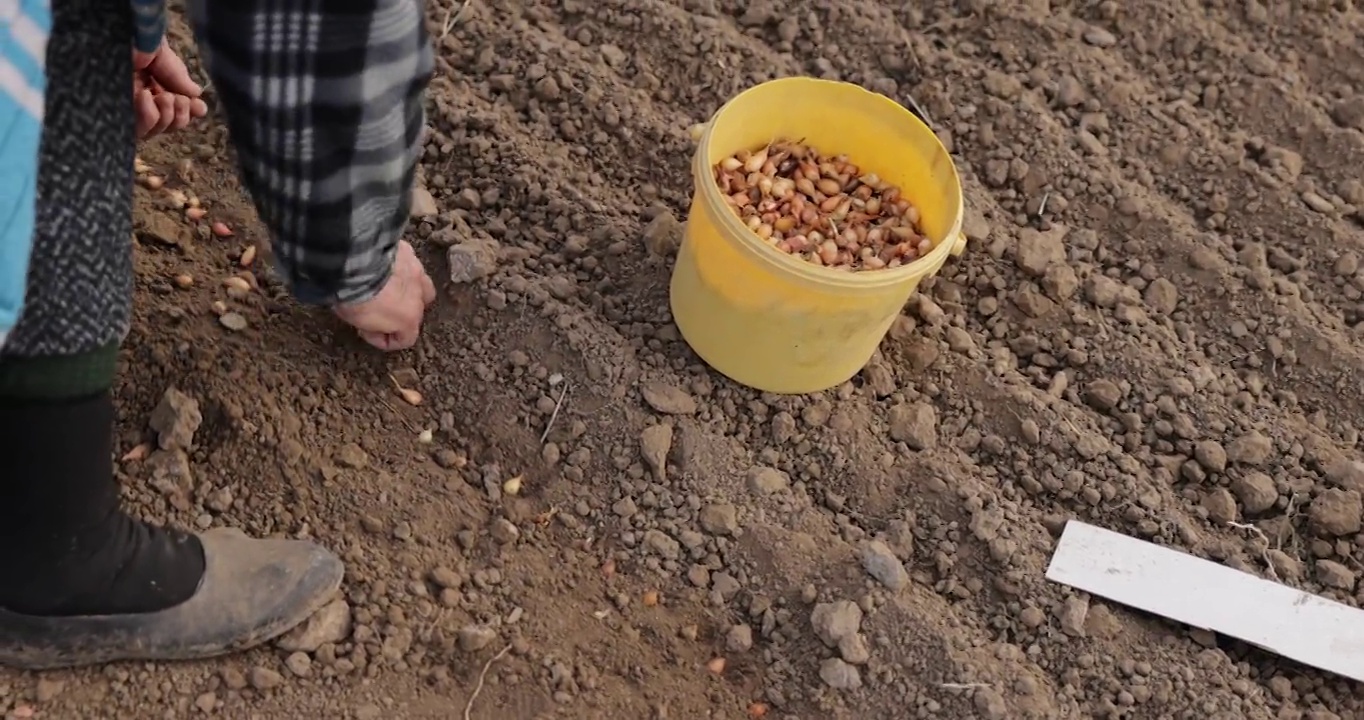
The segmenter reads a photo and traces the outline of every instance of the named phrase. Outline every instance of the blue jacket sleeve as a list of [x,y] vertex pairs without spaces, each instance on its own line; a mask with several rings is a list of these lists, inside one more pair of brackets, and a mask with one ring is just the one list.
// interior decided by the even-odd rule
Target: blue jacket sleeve
[[51,29],[51,14],[49,0],[19,0],[17,9],[0,19],[0,348],[17,321],[23,305],[34,230],[36,183],[44,106],[46,45]]

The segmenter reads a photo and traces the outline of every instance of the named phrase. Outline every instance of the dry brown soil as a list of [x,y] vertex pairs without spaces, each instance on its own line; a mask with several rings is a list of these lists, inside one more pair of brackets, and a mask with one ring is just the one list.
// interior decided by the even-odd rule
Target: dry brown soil
[[[197,401],[202,415],[185,479],[160,457],[119,464],[129,502],[151,518],[317,538],[348,560],[345,601],[292,642],[213,662],[0,675],[0,710],[14,718],[457,718],[494,657],[469,718],[771,719],[876,718],[1364,718],[1364,696],[1354,684],[1048,583],[1042,575],[1061,525],[1073,517],[1207,557],[1354,605],[1364,554],[1359,456],[1364,315],[1364,15],[1348,0],[929,1],[819,0],[470,0],[456,12],[443,0],[428,8],[441,59],[431,94],[423,181],[433,200],[410,230],[443,291],[417,350],[387,357],[367,350],[329,316],[297,307],[257,261],[259,289],[231,298],[220,281],[264,234],[234,178],[226,135],[217,123],[143,147],[142,159],[237,230],[224,240],[183,219],[167,192],[138,189],[138,312],[118,387],[120,454],[150,439],[149,416],[172,386]],[[790,73],[840,78],[922,104],[957,160],[968,193],[970,248],[914,299],[870,366],[841,388],[809,397],[771,397],[739,387],[705,368],[680,339],[668,313],[669,252],[689,202],[690,128],[742,87]],[[459,240],[462,272],[486,277],[451,283],[444,247]],[[216,300],[247,321],[235,332],[219,323]],[[414,408],[398,397],[391,375],[426,398]]]

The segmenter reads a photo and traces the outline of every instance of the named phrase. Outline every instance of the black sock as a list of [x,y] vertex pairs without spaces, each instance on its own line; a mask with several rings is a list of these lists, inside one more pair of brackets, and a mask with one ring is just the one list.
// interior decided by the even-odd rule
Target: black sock
[[204,553],[196,536],[155,527],[130,518],[120,510],[118,490],[112,471],[112,402],[108,391],[93,397],[71,400],[0,400],[0,608],[25,614],[55,616],[125,614],[151,612],[175,606],[193,596],[204,573]]

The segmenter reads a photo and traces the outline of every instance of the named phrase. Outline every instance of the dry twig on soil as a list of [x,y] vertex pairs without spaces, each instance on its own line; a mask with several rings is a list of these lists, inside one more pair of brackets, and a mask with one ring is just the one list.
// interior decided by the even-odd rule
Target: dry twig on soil
[[543,446],[561,410],[569,390],[569,384],[564,381],[564,387],[542,434],[539,443]]
[[1267,552],[1271,549],[1271,543],[1269,538],[1263,530],[1252,524],[1231,521],[1227,523],[1231,527],[1247,531],[1257,536],[1264,541],[1265,547],[1260,550],[1261,554],[1261,558],[1265,564],[1268,573],[1271,578],[1277,582],[1281,581]]
[[482,669],[475,687],[466,705],[463,715],[463,720],[471,720],[471,715],[474,704],[484,686],[488,672],[493,664],[502,658],[514,647],[510,644],[506,646],[489,660]]
[[457,8],[447,9],[446,17],[444,21],[440,39],[444,39],[450,32],[473,0],[463,0]]

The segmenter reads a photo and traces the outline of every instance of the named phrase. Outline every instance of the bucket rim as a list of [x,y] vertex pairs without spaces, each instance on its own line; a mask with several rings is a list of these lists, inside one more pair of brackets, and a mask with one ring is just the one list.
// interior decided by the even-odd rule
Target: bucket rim
[[[959,173],[950,154],[932,129],[914,112],[886,95],[873,92],[857,84],[804,76],[789,76],[771,80],[749,87],[728,100],[707,119],[693,156],[692,169],[695,192],[718,224],[721,231],[742,238],[739,243],[745,251],[774,269],[817,284],[851,290],[871,290],[900,284],[913,277],[928,277],[952,255],[961,235],[965,209],[964,197]],[[946,168],[954,189],[951,199],[957,211],[951,226],[941,239],[937,237],[932,251],[908,264],[895,268],[861,271],[843,271],[811,263],[779,250],[764,242],[746,226],[725,202],[712,174],[713,170],[708,157],[714,128],[724,114],[743,98],[762,89],[793,81],[837,86],[867,95],[870,101],[887,103],[904,116],[903,120],[918,132],[926,134],[948,160]]]

